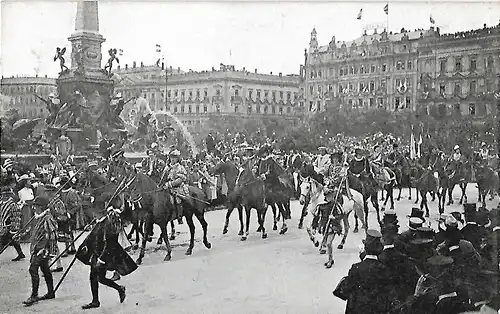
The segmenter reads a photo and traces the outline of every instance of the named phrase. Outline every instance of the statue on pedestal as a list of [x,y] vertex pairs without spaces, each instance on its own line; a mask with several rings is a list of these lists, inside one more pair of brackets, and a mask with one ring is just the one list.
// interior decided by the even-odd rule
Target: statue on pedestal
[[91,108],[87,106],[87,102],[83,95],[79,91],[75,91],[73,98],[69,103],[65,103],[61,108],[55,119],[53,126],[56,128],[75,127],[81,127],[85,124],[91,124],[91,114],[90,110]]
[[62,73],[69,70],[67,66],[65,64],[65,60],[64,55],[66,51],[66,49],[65,47],[61,49],[62,48],[57,47],[56,50],[56,54],[54,57],[54,62],[59,59],[60,63],[61,73]]
[[75,74],[82,75],[84,75],[85,71],[84,64],[84,52],[90,47],[82,47],[82,45],[78,44],[77,43],[74,47],[73,52],[73,59],[76,63],[77,65],[77,69],[75,70]]
[[110,56],[104,68],[104,70],[108,76],[109,77],[113,76],[112,71],[113,62],[116,61],[119,65],[119,60],[116,56],[117,52],[117,49],[109,49],[108,52]]

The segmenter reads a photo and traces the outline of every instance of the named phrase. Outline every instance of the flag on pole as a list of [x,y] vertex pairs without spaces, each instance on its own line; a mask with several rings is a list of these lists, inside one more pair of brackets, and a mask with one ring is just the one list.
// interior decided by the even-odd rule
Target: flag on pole
[[119,52],[119,56],[123,56],[123,51],[124,53],[123,49],[119,49],[118,54]]
[[160,44],[156,44],[156,52],[158,52],[158,53],[162,51],[161,45]]
[[435,20],[432,18],[432,14],[430,17],[430,23],[434,25],[435,24]]
[[361,8],[357,16],[357,19],[360,20],[361,20],[362,16],[362,8]]
[[412,129],[410,141],[410,157],[411,159],[415,159],[416,157],[416,153],[415,140],[413,132],[413,127]]
[[383,9],[386,15],[388,15],[389,9],[388,2],[384,7],[384,9]]
[[417,158],[420,158],[421,156],[421,146],[423,142],[422,135],[421,133],[419,136],[419,141],[418,139],[416,153]]

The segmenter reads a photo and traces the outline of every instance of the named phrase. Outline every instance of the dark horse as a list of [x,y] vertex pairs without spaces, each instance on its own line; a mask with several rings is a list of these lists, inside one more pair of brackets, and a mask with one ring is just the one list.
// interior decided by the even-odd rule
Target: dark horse
[[[445,191],[440,188],[443,183],[443,175],[439,173],[441,172],[441,168],[436,162],[433,166],[425,168],[417,163],[411,170],[414,175],[415,179],[414,184],[417,189],[417,193],[419,193],[421,197],[420,209],[423,210],[425,206],[426,212],[426,217],[430,216],[427,200],[427,193],[433,194],[437,195],[438,201],[438,209],[439,213],[444,213],[444,193]],[[417,201],[418,203],[418,196]]]
[[248,166],[241,169],[236,180],[233,192],[228,195],[229,201],[233,204],[238,204],[245,207],[246,217],[246,224],[245,232],[241,239],[243,242],[247,239],[249,232],[249,227],[251,208],[256,208],[258,220],[259,225],[259,229],[262,234],[262,238],[267,238],[267,234],[264,225],[265,215],[267,210],[267,206],[265,198],[265,188],[264,181],[259,178],[254,176]]
[[[145,213],[145,237],[143,237],[142,244],[139,256],[137,260],[137,264],[141,264],[145,253],[145,248],[147,240],[152,233],[154,224],[157,224],[160,228],[163,239],[167,248],[167,254],[163,260],[170,261],[172,249],[167,234],[167,223],[172,220],[177,218],[177,211],[174,210],[172,194],[167,190],[161,189],[151,178],[146,175],[141,173],[137,173],[132,184],[130,191],[130,198],[137,210]],[[194,240],[195,228],[193,219],[194,214],[203,228],[203,242],[206,248],[211,249],[211,244],[207,238],[207,223],[204,216],[205,210],[208,203],[203,192],[199,189],[195,187],[189,186],[189,195],[185,195],[179,196],[183,200],[179,206],[183,206],[183,214],[186,220],[190,230],[190,243],[185,255],[191,255],[194,245]]]
[[[240,202],[241,198],[237,195],[233,193],[236,186],[236,182],[241,171],[244,171],[245,168],[238,169],[232,162],[221,162],[213,170],[214,174],[220,175],[224,175],[228,188],[228,196],[226,200],[227,211],[226,218],[223,230],[223,234],[228,233],[229,218],[234,209],[237,208],[239,213],[240,229],[238,235],[243,236],[244,232],[243,214],[243,206]],[[273,230],[277,230],[277,222],[279,219],[280,213],[283,218],[283,225],[280,234],[284,234],[287,230],[285,219],[286,215],[290,213],[290,199],[293,193],[291,185],[288,190],[285,185],[278,187],[274,187],[271,189],[265,189],[265,204],[272,207],[274,218]],[[291,183],[292,178],[286,178],[287,174],[281,173],[280,178],[288,179]],[[256,232],[262,232],[260,225]],[[277,215],[277,209],[279,210]]]
[[476,180],[478,188],[479,202],[481,202],[483,207],[486,207],[486,197],[489,191],[491,192],[492,197],[498,189],[499,184],[499,180],[498,173],[491,168],[486,165],[478,165],[476,173]]
[[368,228],[368,198],[371,202],[376,211],[377,221],[381,224],[379,204],[378,203],[378,189],[377,184],[374,179],[369,177],[365,170],[362,171],[359,177],[348,171],[348,186],[354,190],[358,191],[363,197],[364,216],[365,222],[365,227]]
[[225,179],[228,189],[226,201],[227,210],[224,227],[223,228],[223,234],[226,234],[228,231],[229,219],[235,207],[238,211],[240,224],[240,229],[238,235],[242,237],[244,233],[243,214],[243,208],[241,204],[235,203],[239,198],[234,197],[229,197],[234,191],[236,183],[240,170],[233,163],[229,162],[221,162],[214,167],[213,171],[212,171],[214,175],[224,175]]
[[447,205],[453,204],[452,193],[455,185],[459,185],[462,193],[459,203],[462,204],[464,200],[466,204],[467,202],[466,188],[471,178],[472,170],[471,165],[467,162],[461,163],[459,164],[455,162],[450,162],[445,165],[444,170],[445,175],[448,177],[447,183],[448,182],[447,188],[448,196],[448,201]]

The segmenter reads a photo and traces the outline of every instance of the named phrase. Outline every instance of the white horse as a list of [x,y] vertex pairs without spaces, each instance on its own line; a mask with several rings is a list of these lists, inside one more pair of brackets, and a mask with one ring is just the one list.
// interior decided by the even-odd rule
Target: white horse
[[[355,215],[355,221],[356,225],[355,232],[358,228],[358,219],[361,219],[364,229],[367,229],[364,223],[363,198],[362,194],[348,187],[346,180],[343,180],[342,186],[338,187],[340,189],[338,197],[342,197],[343,204],[339,218],[343,221],[344,228],[341,242],[338,246],[338,249],[343,249],[350,227],[349,222],[349,214],[354,211]],[[310,201],[308,207],[309,212],[316,218],[318,214],[318,205],[326,203],[324,195],[324,186],[312,178],[304,179],[300,187],[301,193],[299,199],[299,203],[303,205],[307,197],[310,197]],[[322,254],[326,253],[324,249],[325,245],[328,252],[329,260],[325,265],[329,269],[333,263],[332,248],[332,243],[336,233],[326,234],[321,242],[321,245],[320,251]],[[312,228],[312,220],[307,229],[308,233],[312,242],[318,247],[320,243],[319,239],[317,239],[317,233],[315,228]],[[334,192],[336,195],[337,191]]]

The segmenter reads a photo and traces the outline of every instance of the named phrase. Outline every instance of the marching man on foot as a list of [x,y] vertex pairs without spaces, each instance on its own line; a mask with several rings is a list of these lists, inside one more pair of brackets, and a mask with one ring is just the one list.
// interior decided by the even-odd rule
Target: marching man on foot
[[[82,306],[82,309],[100,308],[99,296],[98,292],[100,283],[117,290],[121,304],[125,299],[126,295],[124,287],[105,277],[107,271],[117,271],[120,275],[125,276],[131,273],[137,269],[137,265],[118,243],[118,235],[122,229],[119,206],[119,198],[114,198],[107,209],[107,214],[98,220],[95,226],[79,248],[77,252],[77,258],[83,263],[90,266],[90,283],[92,295],[92,302]],[[109,193],[102,193],[102,199],[107,201],[113,196]]]
[[[57,223],[51,214],[48,206],[50,202],[48,198],[42,196],[35,198],[33,203],[35,214],[34,228],[32,232],[30,249],[31,257],[29,271],[32,283],[32,295],[23,303],[28,306],[33,304],[41,300],[51,299],[55,298],[53,282],[53,277],[49,267],[49,262],[51,255],[55,256],[57,252]],[[39,283],[39,276],[38,272],[39,268],[43,273],[47,287],[48,293],[42,297],[38,297]]]

